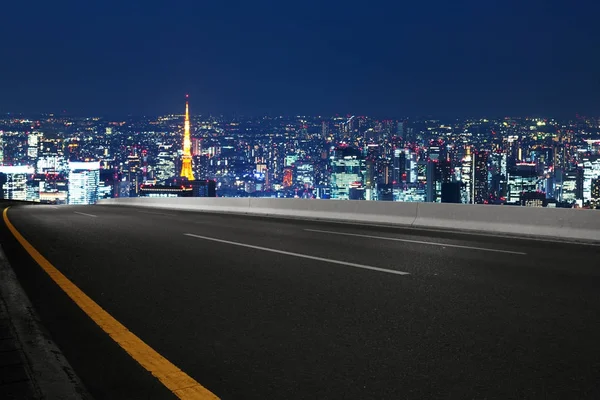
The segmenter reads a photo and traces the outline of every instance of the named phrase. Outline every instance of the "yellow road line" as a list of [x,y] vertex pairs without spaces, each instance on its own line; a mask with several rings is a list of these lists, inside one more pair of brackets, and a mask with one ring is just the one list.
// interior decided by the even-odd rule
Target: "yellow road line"
[[19,233],[9,220],[7,207],[3,212],[3,219],[7,226],[14,236],[30,255],[64,292],[100,327],[121,347],[135,360],[153,375],[180,399],[196,399],[200,400],[213,399],[219,398],[149,346],[108,313],[82,291],[43,256]]

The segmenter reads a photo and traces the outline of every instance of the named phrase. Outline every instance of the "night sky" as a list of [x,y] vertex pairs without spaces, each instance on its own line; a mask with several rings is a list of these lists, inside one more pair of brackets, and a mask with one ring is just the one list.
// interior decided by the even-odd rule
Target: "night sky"
[[5,0],[0,7],[0,112],[56,112],[64,109],[73,114],[99,115],[156,114],[181,111],[184,94],[190,92],[193,113],[292,114],[353,114],[386,117],[425,115],[448,116],[481,116],[528,115],[573,116],[576,112],[600,116],[600,0],[514,0],[326,1],[155,1],[39,1]]

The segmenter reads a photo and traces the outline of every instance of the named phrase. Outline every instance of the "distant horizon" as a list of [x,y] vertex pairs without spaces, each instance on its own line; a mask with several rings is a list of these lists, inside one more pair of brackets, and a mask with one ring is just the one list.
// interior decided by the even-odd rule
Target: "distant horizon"
[[[560,116],[549,113],[513,114],[494,115],[483,114],[444,115],[428,114],[392,116],[376,116],[372,114],[364,113],[335,113],[331,114],[319,113],[266,113],[262,114],[258,113],[226,112],[215,113],[213,112],[194,112],[193,104],[190,102],[190,115],[192,118],[200,116],[202,117],[247,118],[262,118],[264,117],[275,118],[281,117],[286,118],[305,117],[330,119],[331,118],[340,117],[344,118],[352,116],[359,117],[367,117],[378,121],[393,120],[401,121],[406,120],[454,120],[485,119],[494,120],[510,118],[519,119],[532,119],[536,118],[561,121],[570,120],[575,120],[578,118],[600,118],[600,113],[596,115],[590,114],[576,113],[569,116],[564,115]],[[121,114],[114,113],[102,114],[101,113],[91,114],[63,111],[54,112],[50,111],[37,112],[9,111],[0,111],[0,117],[19,116],[27,118],[37,116],[70,117],[75,118],[96,118],[105,119],[128,118],[158,118],[173,115],[184,116],[184,109],[179,112],[172,112],[137,114],[133,113]]]

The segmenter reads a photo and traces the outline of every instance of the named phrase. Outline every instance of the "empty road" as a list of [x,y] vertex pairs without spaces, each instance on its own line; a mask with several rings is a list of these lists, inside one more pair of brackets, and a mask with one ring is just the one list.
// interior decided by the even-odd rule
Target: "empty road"
[[[446,398],[475,399],[599,399],[600,391],[600,246],[419,230],[108,206],[20,206],[9,208],[7,216],[16,229],[47,260],[96,303],[159,354],[222,399],[423,399]],[[4,226],[1,235],[3,249],[47,329],[95,399],[170,399],[176,396],[129,355],[66,295]]]

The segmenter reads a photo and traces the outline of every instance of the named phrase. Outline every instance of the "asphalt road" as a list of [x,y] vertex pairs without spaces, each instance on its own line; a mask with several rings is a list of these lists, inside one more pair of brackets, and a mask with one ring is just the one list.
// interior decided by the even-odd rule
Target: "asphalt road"
[[[464,234],[236,216],[102,206],[23,206],[9,209],[8,216],[17,229],[46,258],[109,313],[166,358],[223,399],[600,399],[600,247]],[[80,310],[43,272],[4,228],[1,237],[5,252],[47,328],[92,395],[98,399],[174,398],[173,394],[132,359]]]

